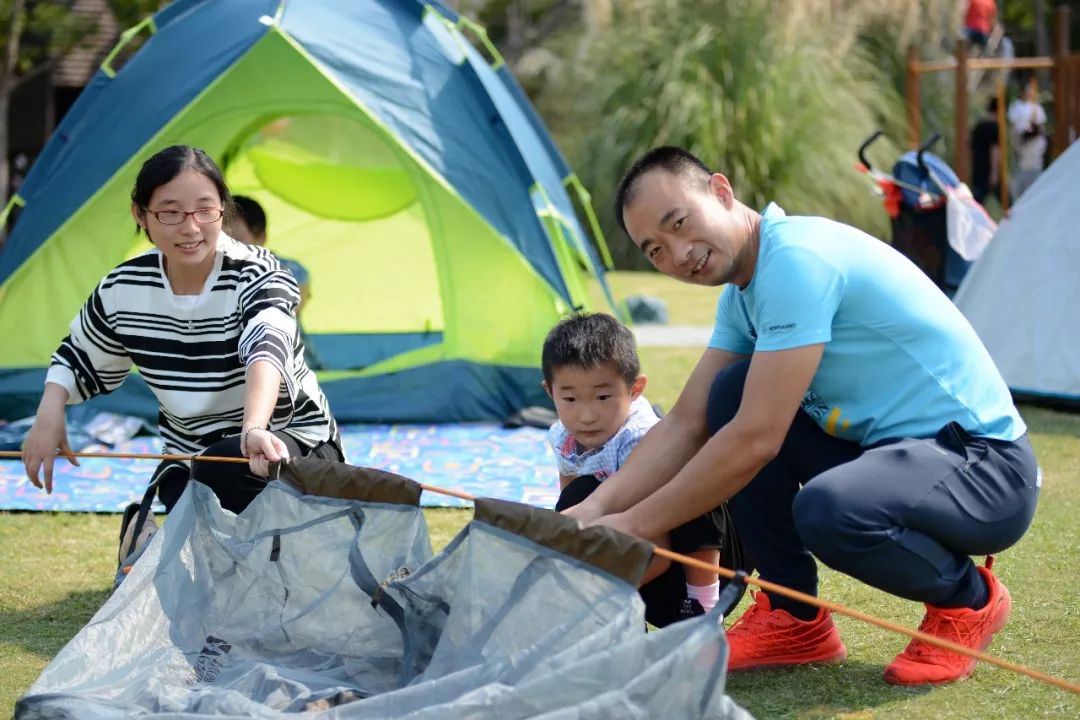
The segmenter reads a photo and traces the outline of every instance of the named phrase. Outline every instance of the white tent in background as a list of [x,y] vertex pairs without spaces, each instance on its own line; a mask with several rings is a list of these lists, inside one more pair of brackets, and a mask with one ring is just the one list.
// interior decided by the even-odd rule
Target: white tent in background
[[975,328],[1014,393],[1056,400],[1080,401],[1080,267],[1080,143],[1074,143],[1023,193],[1008,219],[1003,221],[988,248],[968,273],[955,296],[955,303]]

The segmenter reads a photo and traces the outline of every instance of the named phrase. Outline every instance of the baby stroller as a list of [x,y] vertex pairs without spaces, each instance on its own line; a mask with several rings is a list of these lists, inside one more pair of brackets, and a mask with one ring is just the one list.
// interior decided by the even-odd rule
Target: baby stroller
[[857,168],[872,178],[883,196],[884,206],[891,219],[893,247],[910,259],[948,296],[952,297],[970,266],[981,253],[996,230],[996,225],[946,162],[927,151],[941,138],[938,133],[917,150],[904,153],[894,165],[892,176],[874,169],[866,157],[866,149],[883,134],[879,129],[863,142],[858,151],[860,162]]

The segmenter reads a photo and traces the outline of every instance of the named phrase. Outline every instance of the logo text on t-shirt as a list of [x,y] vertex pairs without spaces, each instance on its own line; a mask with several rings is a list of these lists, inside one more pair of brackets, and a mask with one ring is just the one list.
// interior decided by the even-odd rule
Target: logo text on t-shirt
[[792,322],[788,323],[780,324],[776,324],[768,326],[767,330],[770,332],[784,332],[796,329],[796,323]]

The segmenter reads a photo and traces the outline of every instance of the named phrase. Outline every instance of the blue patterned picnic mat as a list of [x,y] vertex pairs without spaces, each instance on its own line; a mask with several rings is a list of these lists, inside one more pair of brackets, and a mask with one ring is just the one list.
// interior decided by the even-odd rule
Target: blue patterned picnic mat
[[[554,455],[546,443],[546,432],[535,428],[505,429],[496,424],[443,425],[353,425],[340,428],[349,463],[382,469],[434,486],[482,496],[515,501],[552,508],[558,496],[558,477]],[[79,468],[58,460],[51,496],[29,484],[19,460],[0,460],[0,510],[85,511],[113,512],[122,510],[129,503],[139,499],[158,462],[151,460],[82,459]],[[157,437],[136,437],[108,449],[114,452],[157,453],[162,449]],[[426,507],[469,506],[466,501],[425,491],[421,503]],[[85,451],[107,450],[103,445],[85,447]]]

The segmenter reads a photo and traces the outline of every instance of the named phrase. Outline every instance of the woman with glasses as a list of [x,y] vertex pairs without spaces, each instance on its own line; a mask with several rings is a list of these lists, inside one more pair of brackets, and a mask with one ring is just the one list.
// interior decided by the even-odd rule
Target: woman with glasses
[[200,149],[175,145],[157,153],[142,166],[133,190],[131,212],[154,248],[117,266],[101,281],[70,326],[70,331],[53,356],[41,401],[22,456],[31,483],[51,493],[54,454],[70,454],[63,407],[116,389],[136,367],[160,403],[159,426],[166,453],[245,457],[249,464],[163,462],[154,474],[159,496],[167,510],[173,508],[190,476],[214,489],[224,508],[240,513],[265,485],[270,463],[305,454],[343,461],[337,428],[315,377],[305,363],[295,313],[300,293],[295,281],[267,249],[242,244],[222,233],[222,222],[232,203],[219,167]]

